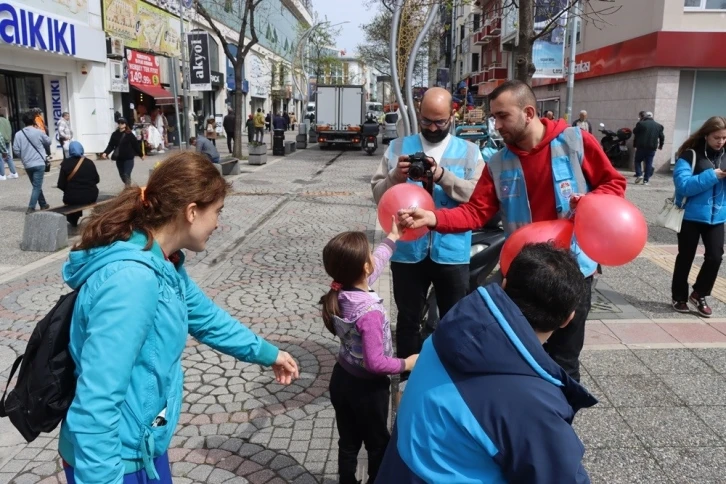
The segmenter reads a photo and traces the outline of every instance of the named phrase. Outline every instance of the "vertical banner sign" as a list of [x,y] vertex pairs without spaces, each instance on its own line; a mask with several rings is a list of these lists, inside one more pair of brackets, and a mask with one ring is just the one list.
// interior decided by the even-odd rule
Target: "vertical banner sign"
[[[66,94],[66,82],[65,78],[55,77],[46,77],[48,84],[48,93],[50,97],[50,108],[45,115],[46,123],[47,127],[52,139],[58,140],[57,123],[61,119],[63,111],[69,111]],[[57,147],[60,147],[60,143],[56,143]]]
[[189,54],[190,91],[212,91],[211,78],[211,71],[209,51],[209,39],[207,33],[194,32],[187,34],[187,43]]
[[547,27],[547,32],[543,36],[536,40],[533,46],[533,60],[536,70],[533,78],[564,78],[565,42],[568,13],[562,13],[568,6],[568,0],[554,0],[535,7],[534,29],[536,34],[540,34]]

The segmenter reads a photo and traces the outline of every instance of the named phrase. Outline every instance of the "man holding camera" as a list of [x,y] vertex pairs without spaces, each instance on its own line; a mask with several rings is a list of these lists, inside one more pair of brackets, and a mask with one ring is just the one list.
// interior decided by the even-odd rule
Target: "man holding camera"
[[[453,208],[469,199],[484,168],[484,161],[476,145],[448,134],[453,120],[451,94],[441,88],[431,88],[423,95],[419,119],[421,133],[395,139],[388,148],[377,171],[371,181],[374,199],[378,203],[386,190],[399,183],[415,183],[424,186],[431,194],[437,208]],[[455,234],[430,233],[418,240],[407,242],[399,241],[391,261],[394,297],[398,309],[397,330],[397,356],[403,359],[421,350],[420,319],[430,284],[435,287],[439,312],[441,317],[467,294],[471,231]]]

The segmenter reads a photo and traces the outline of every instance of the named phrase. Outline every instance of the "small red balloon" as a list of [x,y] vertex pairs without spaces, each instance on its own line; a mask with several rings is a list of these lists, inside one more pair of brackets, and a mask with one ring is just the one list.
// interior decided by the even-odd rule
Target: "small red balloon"
[[[395,185],[386,191],[379,201],[378,208],[378,220],[385,233],[390,233],[393,222],[393,216],[397,216],[399,210],[417,207],[431,211],[435,210],[434,202],[431,196],[424,188],[412,183],[401,183]],[[425,226],[417,229],[405,229],[399,240],[406,241],[410,241],[418,239],[428,233],[429,229]]]
[[574,231],[578,243],[583,252],[594,261],[607,266],[618,266],[626,264],[636,258],[645,246],[648,235],[647,222],[641,211],[634,205],[624,198],[615,195],[605,194],[588,194],[581,199],[577,205],[575,214]]
[[568,219],[559,219],[557,220],[535,222],[527,225],[520,228],[510,235],[502,248],[500,259],[500,267],[503,274],[506,274],[513,260],[520,252],[525,244],[532,243],[551,242],[558,248],[570,248],[574,227],[573,222]]

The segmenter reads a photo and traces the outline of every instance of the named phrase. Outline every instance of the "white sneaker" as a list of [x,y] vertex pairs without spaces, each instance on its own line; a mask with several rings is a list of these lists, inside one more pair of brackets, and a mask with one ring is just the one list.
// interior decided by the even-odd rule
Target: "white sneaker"
[[0,181],[2,181],[6,180],[7,177],[5,176],[0,176]]
[[19,175],[16,173],[12,174],[11,174],[6,177],[8,178],[15,179],[19,178]]

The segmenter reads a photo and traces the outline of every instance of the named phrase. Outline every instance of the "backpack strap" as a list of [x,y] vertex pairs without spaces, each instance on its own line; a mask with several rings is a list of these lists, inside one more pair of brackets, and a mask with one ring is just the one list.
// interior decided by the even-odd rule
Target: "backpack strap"
[[6,386],[1,399],[0,400],[0,417],[6,417],[7,415],[5,408],[5,403],[7,392],[13,377],[16,371],[20,365],[23,359],[24,355],[20,355],[14,362],[10,372]]

